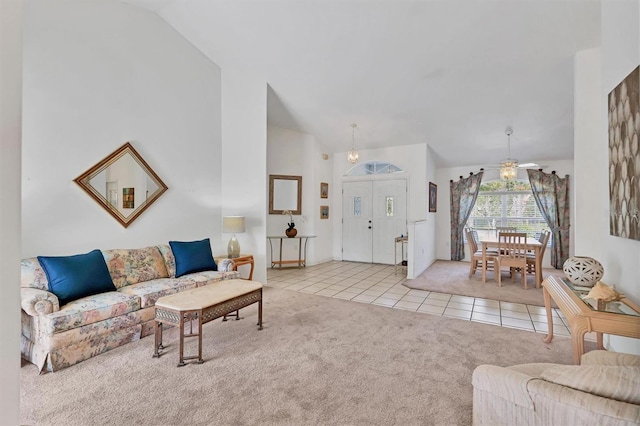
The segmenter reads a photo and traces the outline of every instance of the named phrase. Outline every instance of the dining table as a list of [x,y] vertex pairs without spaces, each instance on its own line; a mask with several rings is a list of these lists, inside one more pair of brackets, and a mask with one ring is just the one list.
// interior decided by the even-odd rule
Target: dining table
[[[536,288],[540,288],[542,281],[542,256],[540,256],[542,247],[542,243],[535,238],[527,237],[526,242],[527,250],[532,250],[535,258],[535,280]],[[487,236],[481,241],[482,247],[482,283],[486,282],[487,249],[498,249],[499,241],[497,236]],[[499,271],[494,271],[494,273],[499,273]]]

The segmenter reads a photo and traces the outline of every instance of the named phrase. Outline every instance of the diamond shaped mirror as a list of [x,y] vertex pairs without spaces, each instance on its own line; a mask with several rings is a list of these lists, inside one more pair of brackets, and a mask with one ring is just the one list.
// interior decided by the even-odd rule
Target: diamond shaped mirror
[[132,146],[128,141],[122,146],[78,177],[74,181],[122,225],[126,228],[145,210],[163,194],[168,188]]

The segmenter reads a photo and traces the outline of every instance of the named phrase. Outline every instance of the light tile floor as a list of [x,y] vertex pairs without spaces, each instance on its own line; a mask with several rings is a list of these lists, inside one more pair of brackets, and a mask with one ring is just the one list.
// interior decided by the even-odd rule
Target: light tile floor
[[[478,322],[546,334],[547,330],[546,312],[544,307],[450,294],[411,289],[403,285],[406,280],[400,270],[395,275],[395,267],[390,265],[368,264],[349,262],[331,261],[325,263],[300,269],[296,268],[268,269],[267,278],[267,285],[273,287],[370,304]],[[565,318],[559,309],[553,309],[554,336],[571,336]],[[586,339],[595,341],[595,335],[589,333]]]

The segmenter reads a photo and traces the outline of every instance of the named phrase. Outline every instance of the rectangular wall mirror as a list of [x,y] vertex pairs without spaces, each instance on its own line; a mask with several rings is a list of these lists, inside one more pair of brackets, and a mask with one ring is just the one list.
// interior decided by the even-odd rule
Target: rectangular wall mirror
[[269,214],[281,214],[286,210],[290,210],[293,215],[301,215],[302,183],[302,176],[275,175],[269,175]]

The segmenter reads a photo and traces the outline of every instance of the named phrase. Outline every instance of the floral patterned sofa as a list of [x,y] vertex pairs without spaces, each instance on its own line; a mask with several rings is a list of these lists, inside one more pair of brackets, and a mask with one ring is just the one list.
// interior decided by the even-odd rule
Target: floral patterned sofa
[[59,298],[50,291],[47,275],[37,257],[23,259],[21,263],[22,338],[21,345],[22,357],[37,366],[41,373],[59,370],[153,333],[154,304],[159,297],[233,278],[238,278],[240,274],[226,264],[221,266],[218,271],[195,272],[176,278],[176,261],[170,245],[160,245],[137,249],[118,249],[101,251],[116,290],[83,297],[60,306]]

